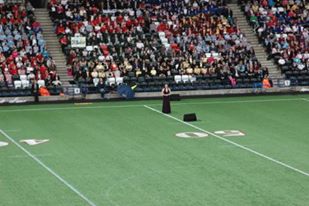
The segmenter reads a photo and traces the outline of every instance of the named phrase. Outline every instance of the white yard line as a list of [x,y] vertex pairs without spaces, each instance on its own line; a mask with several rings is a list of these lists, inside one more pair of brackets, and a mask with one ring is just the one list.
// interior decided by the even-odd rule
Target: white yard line
[[95,204],[84,195],[77,189],[69,183],[63,178],[53,170],[44,163],[30,152],[22,146],[16,141],[6,133],[2,130],[0,128],[0,133],[9,140],[13,143],[24,152],[37,163],[55,177],[66,186],[76,194],[82,199],[89,205],[92,206],[96,206]]
[[196,129],[200,131],[204,132],[217,138],[223,141],[233,145],[237,147],[247,151],[261,157],[280,165],[287,168],[306,176],[309,177],[309,173],[296,168],[285,163],[268,156],[258,152],[245,146],[239,144],[222,137],[213,133],[196,126],[187,122],[185,122],[175,117],[168,114],[165,114],[158,110],[146,105],[144,105],[144,107],[155,112],[160,114],[177,121],[181,123]]
[[301,99],[304,101],[305,101],[309,102],[309,99],[303,98]]
[[[11,112],[21,112],[42,111],[50,111],[65,110],[96,109],[120,108],[123,108],[140,107],[144,105],[142,104],[134,104],[130,105],[120,105],[100,106],[86,106],[82,107],[72,106],[64,107],[44,108],[36,108],[16,109],[4,109],[0,110],[0,113]],[[186,103],[173,103],[173,106],[191,105],[195,105],[222,104],[243,103],[259,103],[270,102],[291,101],[301,101],[305,99],[301,98],[293,98],[289,99],[287,98],[285,99],[275,99],[255,100],[232,100],[228,101],[224,100],[220,101],[209,101]],[[148,105],[155,106],[161,105],[161,103],[158,103],[156,104],[150,104]]]

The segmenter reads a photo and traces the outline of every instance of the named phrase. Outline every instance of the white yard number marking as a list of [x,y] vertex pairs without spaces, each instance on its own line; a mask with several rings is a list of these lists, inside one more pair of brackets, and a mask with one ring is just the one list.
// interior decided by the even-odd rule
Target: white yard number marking
[[9,143],[5,142],[0,141],[0,147],[3,147],[9,145],[7,144]]
[[177,133],[176,136],[182,138],[200,138],[207,137],[208,135],[207,133],[199,132],[184,132],[182,133]]
[[50,140],[48,139],[41,140],[33,139],[29,139],[25,140],[20,140],[20,142],[25,143],[32,146],[35,145],[36,145],[48,142]]
[[242,132],[238,130],[225,130],[221,131],[215,131],[214,133],[223,137],[233,137],[240,136],[244,136],[246,135]]

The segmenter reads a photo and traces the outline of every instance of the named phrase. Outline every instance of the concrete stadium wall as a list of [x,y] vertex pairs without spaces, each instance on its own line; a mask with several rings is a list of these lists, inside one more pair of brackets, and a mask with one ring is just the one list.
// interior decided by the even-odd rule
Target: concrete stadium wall
[[[233,89],[211,90],[201,90],[185,91],[181,91],[173,92],[173,94],[179,94],[181,98],[207,97],[213,97],[236,96],[263,95],[278,94],[276,95],[285,94],[292,94],[309,93],[309,87],[302,87],[298,86],[296,87],[274,88],[258,90],[250,89]],[[70,95],[61,96],[57,96],[39,97],[39,103],[53,103],[76,102],[82,102],[101,101],[120,100],[124,100],[125,98],[118,95],[118,94],[114,92],[109,94],[106,94],[105,99],[101,98],[100,94],[90,94],[85,97],[81,95],[70,96]],[[23,104],[35,104],[35,99],[31,95],[26,97],[4,97],[0,98],[0,105]],[[148,93],[136,93],[135,99],[161,99],[161,92],[150,92]]]

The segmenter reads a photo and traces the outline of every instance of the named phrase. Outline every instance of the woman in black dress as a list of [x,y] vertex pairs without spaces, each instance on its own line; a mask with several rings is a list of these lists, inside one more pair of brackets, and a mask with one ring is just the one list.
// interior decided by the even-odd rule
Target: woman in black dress
[[162,88],[163,101],[162,112],[165,113],[171,113],[170,100],[171,89],[169,88],[167,84],[165,84],[163,90]]

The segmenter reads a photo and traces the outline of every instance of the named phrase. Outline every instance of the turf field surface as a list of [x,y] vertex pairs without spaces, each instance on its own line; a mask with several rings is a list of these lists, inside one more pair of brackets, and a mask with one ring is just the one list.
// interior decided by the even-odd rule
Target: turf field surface
[[[56,205],[71,206],[86,205],[127,205],[176,205],[268,205],[292,205],[307,206],[309,201],[309,137],[308,118],[309,96],[304,95],[272,96],[184,100],[172,103],[172,112],[171,116],[161,114],[161,100],[97,103],[89,105],[60,104],[54,105],[10,106],[0,108],[0,141],[9,142],[8,146],[0,147],[0,205],[11,206]],[[241,137],[216,137],[212,133],[222,130],[239,130],[246,134]],[[204,132],[209,133],[208,137],[187,139],[179,138],[174,135],[181,132]],[[199,121],[187,124],[180,121],[184,113],[196,112]],[[18,142],[23,139],[49,139],[48,143],[32,146]]]

